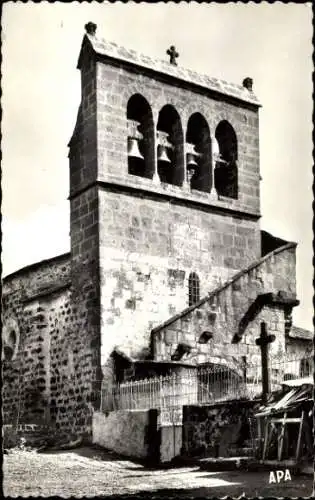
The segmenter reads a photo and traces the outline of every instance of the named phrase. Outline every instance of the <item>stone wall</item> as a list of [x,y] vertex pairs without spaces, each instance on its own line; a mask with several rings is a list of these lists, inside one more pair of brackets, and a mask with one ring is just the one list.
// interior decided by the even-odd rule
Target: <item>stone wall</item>
[[98,397],[93,390],[96,382],[93,367],[94,352],[92,339],[87,335],[88,329],[88,314],[86,309],[79,307],[70,293],[66,296],[56,297],[54,301],[50,301],[47,305],[49,312],[49,327],[51,341],[50,350],[50,412],[50,424],[55,427],[58,432],[68,437],[77,435],[88,436],[91,432],[91,423],[93,404]]
[[53,289],[69,283],[70,275],[70,254],[69,253],[51,258],[25,267],[3,278],[2,287],[2,295],[5,298],[14,292],[18,292],[19,298],[24,299],[48,292]]
[[150,459],[157,459],[159,452],[159,446],[156,446],[158,442],[157,417],[157,410],[142,410],[136,411],[119,410],[108,413],[108,415],[98,412],[93,413],[93,443],[97,444],[122,455],[135,458]]
[[49,390],[49,333],[47,329],[48,315],[46,310],[41,304],[41,298],[65,293],[69,286],[70,265],[68,254],[29,266],[10,275],[3,280],[2,312],[3,334],[3,340],[4,346],[9,338],[11,332],[14,332],[16,340],[12,359],[3,359],[3,413],[4,421],[9,423],[27,420],[33,422],[45,422],[49,416],[47,401]]
[[[96,78],[98,169],[97,178],[99,190],[101,310],[101,353],[102,365],[106,364],[109,354],[116,345],[130,355],[141,358],[144,348],[149,348],[150,329],[187,306],[188,302],[188,276],[193,270],[200,277],[200,291],[202,296],[260,256],[259,207],[259,169],[258,114],[257,107],[238,102],[231,103],[227,98],[214,99],[195,88],[189,89],[174,81],[161,81],[158,75],[150,76],[143,71],[128,69],[119,63],[112,64],[107,61],[96,61]],[[157,123],[159,110],[166,104],[171,104],[179,114],[184,135],[190,115],[195,112],[201,112],[209,124],[213,140],[216,126],[222,118],[229,120],[236,132],[238,140],[239,196],[237,200],[220,199],[214,195],[168,184],[128,174],[127,139],[127,103],[131,96],[138,93],[146,98],[152,110],[154,128]]]
[[150,410],[121,410],[113,411],[107,414],[99,412],[94,412],[93,417],[93,443],[127,457],[145,459],[146,463],[166,463],[170,461],[181,454],[182,442],[182,424],[168,425],[159,425],[159,410],[152,409]]
[[71,271],[72,293],[72,303],[84,316],[84,333],[82,330],[82,340],[88,347],[91,358],[85,361],[86,365],[91,372],[92,388],[94,405],[98,408],[99,402],[96,395],[100,393],[101,380],[100,361],[100,290],[99,267],[99,210],[98,191],[95,185],[95,181],[97,177],[97,133],[96,110],[97,106],[96,97],[96,65],[94,60],[87,51],[80,59],[81,81],[81,101],[74,132],[69,144],[70,202]]
[[182,455],[190,457],[225,457],[229,456],[229,448],[234,445],[241,446],[250,436],[249,421],[254,415],[259,406],[257,402],[235,400],[215,405],[201,406],[183,406],[183,430]]
[[120,346],[127,354],[139,357],[143,348],[149,346],[151,328],[188,306],[188,279],[190,272],[195,271],[199,276],[201,297],[256,259],[260,251],[260,238],[256,223],[248,220],[201,211],[196,208],[137,196],[131,197],[127,194],[107,191],[99,192],[100,220],[100,269],[102,321],[101,325],[102,347],[102,365],[115,345]]
[[[288,244],[266,256],[246,270],[240,273],[233,279],[217,289],[198,305],[189,308],[152,331],[154,355],[157,360],[169,360],[179,343],[188,343],[191,347],[191,351],[182,361],[202,363],[209,362],[218,362],[229,357],[239,358],[244,355],[250,363],[256,364],[260,358],[259,348],[255,344],[255,339],[260,335],[260,323],[263,321],[267,323],[268,332],[276,334],[276,340],[270,347],[271,358],[283,353],[285,348],[285,310],[287,306],[281,302],[254,307],[259,295],[272,292],[276,294],[281,290],[295,298],[295,245]],[[201,343],[200,338],[203,332],[210,332],[212,337],[207,343]]]
[[13,274],[6,279],[3,300],[3,326],[4,336],[8,336],[13,327],[17,333],[18,343],[12,359],[3,361],[3,416],[6,423],[17,425],[21,423],[44,424],[55,430],[61,439],[77,435],[88,436],[91,432],[93,406],[100,395],[95,391],[96,383],[101,384],[96,378],[94,367],[98,349],[94,349],[93,337],[89,335],[89,320],[87,308],[77,301],[77,294],[73,294],[70,283],[69,255],[49,262],[32,266]]
[[[143,359],[150,355],[152,328],[183,310],[188,302],[188,277],[190,272],[199,273],[201,298],[261,256],[260,220],[258,105],[183,82],[112,60],[96,58],[85,37],[79,63],[82,93],[75,130],[69,144],[71,253],[24,269],[5,279],[3,288],[4,322],[4,338],[8,340],[13,330],[18,341],[11,360],[4,362],[4,417],[6,421],[25,420],[48,422],[60,433],[85,435],[91,432],[93,408],[98,408],[102,374],[101,365],[109,383],[114,369],[108,359],[115,346],[131,356]],[[238,144],[238,199],[226,198],[214,193],[192,190],[185,181],[181,187],[163,183],[155,176],[144,178],[128,174],[127,141],[127,103],[133,94],[141,94],[152,108],[153,130],[157,126],[159,110],[168,103],[178,112],[184,139],[190,115],[201,112],[210,127],[210,141],[214,141],[216,127],[221,120],[228,120],[236,132]],[[218,314],[214,332],[215,342],[225,349],[238,329],[239,323],[259,293],[283,290],[295,293],[295,256],[293,248],[281,253],[275,253],[218,294]],[[169,359],[178,340],[195,341],[194,361],[209,358],[209,344],[200,348],[196,339],[200,331],[209,327],[209,304],[206,302],[169,324],[152,337],[157,359]],[[259,312],[268,322],[269,328],[282,333],[282,310],[270,307]],[[252,344],[256,329],[249,326],[238,344]],[[157,162],[155,142],[152,169],[156,173]]]
[[75,195],[94,182],[97,175],[97,156],[96,115],[96,65],[94,60],[87,52],[82,59],[80,67],[81,73],[81,100],[74,132],[68,145],[70,149],[69,152],[70,196]]
[[[153,126],[156,127],[159,112],[164,105],[172,105],[179,115],[184,138],[185,137],[189,118],[195,112],[202,114],[207,122],[210,129],[211,138],[213,141],[216,127],[221,120],[228,120],[235,130],[238,142],[238,161],[239,195],[238,200],[229,201],[230,205],[258,214],[259,210],[259,149],[258,108],[239,101],[233,103],[225,96],[214,96],[194,86],[185,85],[176,79],[170,80],[163,78],[157,74],[151,75],[143,69],[127,67],[117,61],[112,65],[108,60],[96,63],[96,77],[98,153],[98,179],[131,185],[141,186],[141,180],[146,180],[128,174],[127,149],[127,105],[130,97],[138,93],[146,99],[152,111],[153,119]],[[142,185],[149,190],[155,188],[149,180]],[[195,196],[200,199],[202,193],[194,192]],[[175,190],[178,194],[182,192],[180,188]],[[207,194],[203,197],[209,201]]]
[[[193,271],[199,273],[202,295],[260,256],[259,209],[259,161],[258,106],[223,96],[218,97],[192,86],[183,85],[177,80],[166,80],[145,70],[134,69],[117,61],[101,60],[94,57],[85,38],[79,61],[81,71],[82,97],[76,125],[70,146],[71,247],[73,256],[72,277],[75,290],[86,288],[93,302],[93,306],[86,305],[95,331],[89,334],[96,338],[97,328],[101,329],[101,363],[104,368],[114,347],[120,347],[131,356],[142,357],[149,347],[151,328],[184,308],[188,300],[188,274]],[[127,105],[131,96],[139,93],[147,99],[153,115],[153,128],[157,125],[159,111],[166,104],[171,104],[179,114],[184,137],[190,115],[196,112],[202,113],[208,123],[213,141],[216,127],[221,120],[227,119],[235,129],[238,142],[238,173],[239,195],[237,200],[168,184],[128,174],[127,139]]]
[[[70,201],[71,255],[71,264],[72,304],[80,314],[83,320],[82,329],[77,334],[91,354],[91,358],[88,362],[91,372],[91,378],[95,381],[93,384],[93,393],[96,398],[100,391],[101,374],[100,369],[100,290],[99,267],[99,229],[98,206],[98,197],[96,187],[92,187],[81,193],[78,193],[72,197]],[[95,407],[98,407],[99,403],[93,396]]]

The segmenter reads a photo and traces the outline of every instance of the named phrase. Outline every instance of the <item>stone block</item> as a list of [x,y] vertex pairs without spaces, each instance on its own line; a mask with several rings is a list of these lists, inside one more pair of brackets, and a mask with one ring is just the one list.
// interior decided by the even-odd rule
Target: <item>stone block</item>
[[177,344],[178,341],[177,332],[172,330],[166,330],[164,335],[165,341],[166,344],[169,345]]

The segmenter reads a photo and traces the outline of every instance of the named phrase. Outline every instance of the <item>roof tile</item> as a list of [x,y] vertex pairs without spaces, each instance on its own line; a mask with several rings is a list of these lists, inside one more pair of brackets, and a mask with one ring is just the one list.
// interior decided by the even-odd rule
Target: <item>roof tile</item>
[[302,339],[313,340],[314,338],[314,333],[310,331],[293,325],[289,334],[289,337],[294,338],[298,338]]

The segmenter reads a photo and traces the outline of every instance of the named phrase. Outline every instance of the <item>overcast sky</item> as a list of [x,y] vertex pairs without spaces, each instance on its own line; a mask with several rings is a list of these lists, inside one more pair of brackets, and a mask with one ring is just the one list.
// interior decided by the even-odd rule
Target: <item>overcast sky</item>
[[80,76],[76,66],[86,21],[94,21],[98,26],[98,35],[127,47],[158,58],[167,58],[165,51],[173,43],[180,54],[179,65],[229,81],[241,83],[247,75],[254,79],[254,90],[263,105],[260,114],[261,191],[262,228],[282,238],[297,242],[297,273],[298,295],[302,305],[295,310],[294,320],[297,325],[312,329],[312,278],[312,119],[312,19],[311,4],[255,3],[203,4],[192,3],[142,4],[56,3],[19,3],[4,4],[2,22],[3,59],[2,100],[3,115],[2,128],[2,217],[3,244],[2,262],[4,275],[30,263],[69,251],[68,162],[67,144],[71,136],[80,99]]

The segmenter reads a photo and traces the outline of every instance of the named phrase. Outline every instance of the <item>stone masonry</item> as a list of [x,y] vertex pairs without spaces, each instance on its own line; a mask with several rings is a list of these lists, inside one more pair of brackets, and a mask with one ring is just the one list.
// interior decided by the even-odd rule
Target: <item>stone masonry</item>
[[227,403],[204,406],[184,406],[183,411],[183,433],[182,454],[186,456],[203,457],[207,456],[218,457],[228,457],[233,448],[252,437],[248,422],[253,419],[255,413],[259,407],[259,403],[251,401],[238,401],[234,400]]
[[87,326],[87,311],[77,306],[71,293],[70,278],[70,261],[69,254],[35,265],[17,272],[4,281],[3,300],[3,319],[4,329],[14,326],[18,334],[17,351],[12,360],[4,360],[3,365],[3,414],[5,423],[37,423],[43,425],[47,424],[58,433],[66,435],[86,434],[90,424],[93,393],[92,382],[95,378],[92,374],[94,346],[90,337],[86,336]]
[[[99,273],[99,281],[93,279],[95,296],[100,300],[101,364],[105,364],[114,347],[123,347],[128,354],[138,358],[150,341],[150,329],[186,306],[188,277],[191,270],[197,272],[200,279],[201,295],[206,293],[249,264],[260,256],[259,194],[258,106],[254,98],[245,94],[243,102],[223,93],[218,97],[205,88],[197,89],[186,82],[184,87],[169,75],[163,77],[143,67],[131,66],[127,61],[107,59],[95,36],[85,35],[79,60],[82,77],[82,100],[75,132],[70,144],[70,158],[76,157],[74,144],[77,132],[82,134],[80,143],[90,143],[96,165],[87,170],[83,165],[92,160],[89,146],[80,154],[82,169],[70,161],[70,168],[76,177],[70,188],[72,206],[78,206],[80,198],[93,190],[98,209],[84,203],[83,218],[78,231],[75,216],[77,209],[72,210],[72,249],[76,252],[76,241],[84,242],[81,237],[82,225],[87,221],[88,238],[92,246],[89,257],[83,258],[81,251],[78,267],[93,257]],[[127,174],[127,103],[134,94],[141,94],[148,102],[152,110],[154,127],[157,122],[159,109],[170,103],[179,114],[183,131],[187,126],[188,118],[195,112],[203,113],[213,137],[215,127],[221,120],[228,119],[232,124],[238,137],[239,159],[239,195],[237,200],[219,199],[217,195],[189,189]],[[93,245],[92,237],[99,238],[99,245]],[[83,133],[86,126],[89,130],[87,138]],[[92,147],[97,143],[97,155]]]
[[[169,360],[179,343],[188,343],[192,348],[185,360],[202,364],[209,362],[220,363],[228,357],[237,357],[246,356],[247,361],[254,365],[260,363],[260,349],[255,344],[255,339],[259,337],[260,331],[260,322],[265,321],[268,326],[268,331],[276,334],[276,341],[270,346],[270,354],[271,360],[285,354],[286,346],[285,323],[285,311],[291,311],[293,306],[298,304],[295,300],[280,297],[275,294],[284,289],[290,298],[295,297],[295,275],[293,271],[295,267],[295,244],[288,244],[272,252],[236,275],[222,286],[213,291],[198,304],[187,309],[169,320],[152,331],[153,347],[156,359],[161,360]],[[206,331],[211,333],[211,339],[205,344],[200,341],[201,334]],[[260,296],[264,298],[265,293],[267,299],[260,302],[256,298]],[[250,307],[257,302],[257,308]],[[269,297],[270,293],[276,296]]]
[[[295,246],[260,231],[259,102],[245,78],[243,85],[230,84],[123,48],[99,38],[90,22],[83,40],[78,62],[81,78],[81,98],[75,127],[69,145],[70,253],[21,269],[3,280],[3,416],[6,424],[47,425],[66,438],[77,435],[91,437],[92,414],[100,405],[101,383],[112,384],[116,376],[112,355],[116,349],[132,362],[138,360],[158,361],[171,362],[172,355],[180,342],[191,343],[190,362],[196,364],[243,356],[255,360],[259,349],[252,345],[262,319],[277,338],[276,352],[287,349],[287,320],[293,306],[297,305],[295,279]],[[191,297],[190,278],[193,274],[197,281],[193,306],[188,307]],[[204,331],[210,331],[213,339],[203,344],[197,340]],[[301,342],[291,337],[289,349],[299,351]],[[189,161],[188,151],[195,151],[196,169]],[[135,157],[139,168],[132,171],[130,165]],[[139,121],[139,128],[133,136],[128,135]],[[130,144],[139,152],[134,156]]]

